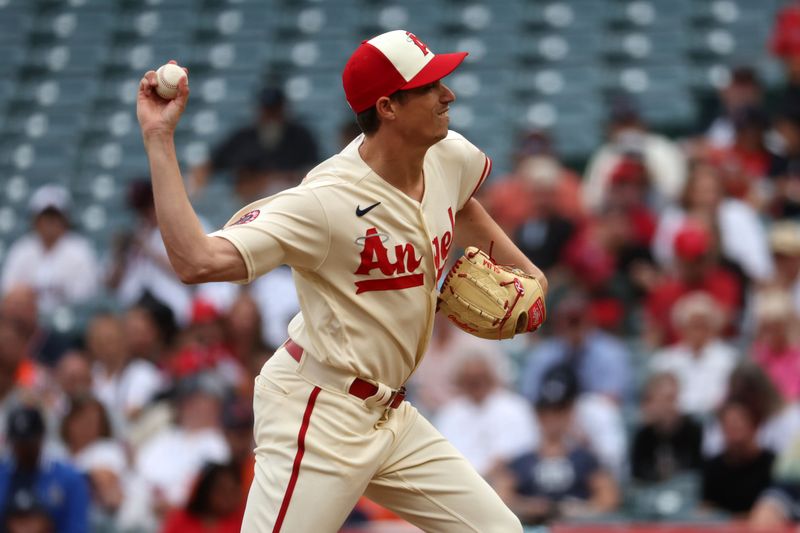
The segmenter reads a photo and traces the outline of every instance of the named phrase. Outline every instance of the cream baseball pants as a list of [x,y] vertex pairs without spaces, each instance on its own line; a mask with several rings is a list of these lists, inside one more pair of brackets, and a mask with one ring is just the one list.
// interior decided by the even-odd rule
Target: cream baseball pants
[[255,476],[250,489],[242,529],[242,533],[336,533],[362,494],[427,532],[522,533],[521,523],[466,460],[415,408],[405,401],[395,410],[349,395],[334,379],[328,382],[320,372],[304,372],[303,360],[299,365],[282,347],[264,366],[256,380],[254,398],[256,455]]

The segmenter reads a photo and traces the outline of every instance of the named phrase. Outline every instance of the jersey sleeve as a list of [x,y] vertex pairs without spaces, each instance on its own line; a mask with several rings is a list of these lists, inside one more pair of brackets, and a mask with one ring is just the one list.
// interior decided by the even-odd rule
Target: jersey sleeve
[[478,148],[461,135],[451,131],[445,140],[448,157],[459,170],[458,211],[475,195],[490,173],[492,164],[490,158]]
[[286,264],[296,269],[314,271],[321,265],[327,255],[330,244],[330,229],[324,207],[312,189],[300,186],[280,193],[249,205],[236,213],[224,227],[209,235],[228,239],[237,249],[246,263],[248,277],[240,282],[249,282],[282,264]]

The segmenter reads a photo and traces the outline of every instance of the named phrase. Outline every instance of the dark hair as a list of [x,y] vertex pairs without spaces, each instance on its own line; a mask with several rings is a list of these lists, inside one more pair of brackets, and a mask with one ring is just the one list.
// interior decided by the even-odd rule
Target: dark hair
[[69,410],[62,420],[60,428],[60,434],[62,441],[67,442],[67,428],[71,423],[83,410],[93,407],[98,409],[100,413],[101,424],[99,436],[105,438],[112,438],[112,428],[110,419],[104,405],[98,399],[93,396],[81,396],[70,399],[70,406]]
[[[377,132],[380,126],[380,120],[377,113],[377,109],[374,104],[372,107],[356,115],[356,122],[363,133],[367,136],[372,135]],[[401,104],[405,102],[407,95],[409,91],[400,90],[389,95],[390,100],[397,102]],[[414,89],[409,90],[413,91]]]
[[740,409],[747,417],[753,425],[754,428],[758,429],[766,420],[761,412],[749,402],[747,398],[738,396],[734,396],[726,399],[718,409],[716,414],[721,421],[726,412],[732,409]]
[[733,69],[731,73],[731,83],[739,85],[750,85],[758,88],[762,87],[760,81],[754,69],[749,66],[740,66]]
[[728,380],[728,398],[739,400],[754,412],[759,423],[772,417],[782,409],[785,401],[781,394],[769,377],[759,365],[751,361],[746,361],[738,365],[731,373]]
[[196,481],[186,506],[186,510],[190,515],[197,516],[207,515],[211,511],[210,496],[215,483],[220,476],[229,475],[233,476],[237,481],[237,483],[241,483],[240,473],[236,467],[231,463],[224,464],[214,463],[207,463],[198,475]]
[[131,310],[136,309],[142,310],[151,320],[155,326],[163,343],[168,346],[171,345],[179,331],[179,329],[172,309],[157,298],[147,289],[141,297],[131,308]]

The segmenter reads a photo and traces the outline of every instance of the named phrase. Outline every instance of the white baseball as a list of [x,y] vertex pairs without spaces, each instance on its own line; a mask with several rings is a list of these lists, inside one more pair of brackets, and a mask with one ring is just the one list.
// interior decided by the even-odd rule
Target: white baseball
[[158,84],[156,91],[159,96],[168,100],[174,99],[177,95],[178,84],[181,78],[187,77],[186,73],[182,68],[175,64],[170,63],[161,66],[156,72]]

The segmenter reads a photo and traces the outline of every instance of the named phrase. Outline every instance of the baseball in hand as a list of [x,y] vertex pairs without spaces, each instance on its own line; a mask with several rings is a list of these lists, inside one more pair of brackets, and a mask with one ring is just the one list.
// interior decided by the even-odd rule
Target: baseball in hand
[[187,76],[186,72],[180,66],[170,63],[161,66],[156,72],[158,84],[156,91],[159,96],[168,100],[174,99],[177,95],[177,90],[180,79]]

